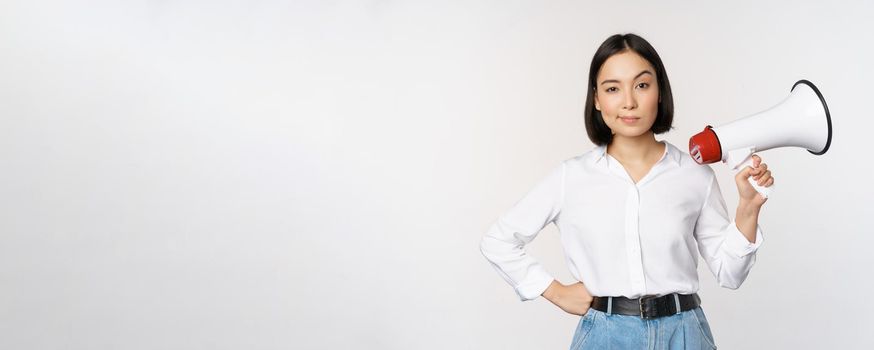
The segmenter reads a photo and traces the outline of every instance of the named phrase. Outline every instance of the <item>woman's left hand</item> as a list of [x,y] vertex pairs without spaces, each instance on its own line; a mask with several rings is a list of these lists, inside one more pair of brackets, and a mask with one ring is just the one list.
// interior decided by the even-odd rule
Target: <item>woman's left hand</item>
[[739,200],[755,207],[760,207],[768,200],[757,193],[753,186],[749,183],[748,178],[752,177],[756,181],[759,186],[768,187],[774,185],[774,178],[768,167],[759,156],[754,154],[752,155],[753,163],[752,167],[747,166],[736,174],[735,179],[739,193]]

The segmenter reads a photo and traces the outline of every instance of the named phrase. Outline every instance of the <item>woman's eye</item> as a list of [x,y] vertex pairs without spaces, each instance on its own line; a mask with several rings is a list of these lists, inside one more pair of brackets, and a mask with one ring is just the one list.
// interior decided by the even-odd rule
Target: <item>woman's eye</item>
[[617,91],[617,88],[615,87],[609,87],[605,90],[608,92],[613,92]]
[[643,89],[644,88],[650,87],[649,86],[649,84],[644,82],[645,83],[642,83],[638,84],[638,87]]

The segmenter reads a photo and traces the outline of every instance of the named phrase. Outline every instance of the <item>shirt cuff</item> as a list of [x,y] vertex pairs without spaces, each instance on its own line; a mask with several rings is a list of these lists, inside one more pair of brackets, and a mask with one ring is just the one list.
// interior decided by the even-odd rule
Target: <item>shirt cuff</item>
[[754,253],[759,249],[763,241],[763,237],[760,225],[757,224],[755,242],[751,243],[739,230],[735,221],[732,221],[726,234],[724,245],[727,252],[734,256],[741,258]]
[[554,279],[552,275],[547,272],[540,266],[536,266],[529,271],[529,276],[521,283],[514,288],[522,301],[529,301],[538,298],[547,289]]

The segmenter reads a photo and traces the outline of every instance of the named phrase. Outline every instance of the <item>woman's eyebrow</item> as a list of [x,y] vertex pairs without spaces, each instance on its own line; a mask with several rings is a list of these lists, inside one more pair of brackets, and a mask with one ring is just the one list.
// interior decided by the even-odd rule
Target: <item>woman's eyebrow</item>
[[[653,73],[648,70],[645,70],[635,76],[632,80],[635,80],[642,76],[642,75],[647,74],[653,75]],[[608,83],[619,83],[619,81],[614,79],[609,79],[611,80],[606,80],[602,82],[601,81],[601,85]]]

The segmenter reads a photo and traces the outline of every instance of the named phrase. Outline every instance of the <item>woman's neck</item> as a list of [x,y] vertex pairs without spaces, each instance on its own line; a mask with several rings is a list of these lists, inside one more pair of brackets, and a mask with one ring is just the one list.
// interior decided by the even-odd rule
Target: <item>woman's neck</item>
[[653,132],[649,132],[635,137],[624,137],[619,135],[615,135],[612,141],[607,147],[607,153],[618,160],[622,162],[640,163],[647,162],[653,158],[659,159],[665,150],[666,145],[656,141]]

